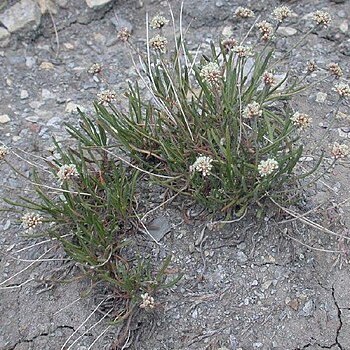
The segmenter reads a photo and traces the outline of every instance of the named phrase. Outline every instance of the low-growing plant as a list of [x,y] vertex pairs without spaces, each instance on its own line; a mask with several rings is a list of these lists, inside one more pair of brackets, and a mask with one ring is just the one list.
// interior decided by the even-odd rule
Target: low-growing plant
[[[158,34],[150,39],[147,34],[147,49],[145,53],[135,50],[142,68],[135,66],[151,98],[146,100],[137,83],[130,84],[126,95],[129,107],[126,111],[113,105],[112,99],[96,103],[97,118],[112,137],[123,146],[124,151],[142,168],[154,174],[153,181],[192,197],[210,209],[230,213],[233,209],[239,216],[250,205],[260,201],[267,195],[277,195],[289,189],[295,189],[298,182],[317,170],[323,158],[322,152],[318,153],[314,168],[303,172],[295,171],[303,155],[303,144],[300,139],[302,131],[310,125],[311,119],[307,114],[293,110],[288,102],[294,96],[313,85],[306,79],[311,71],[310,66],[301,77],[295,76],[281,58],[274,58],[277,29],[293,13],[286,7],[280,7],[273,12],[274,23],[263,21],[255,24],[239,42],[233,37],[224,38],[218,45],[211,43],[209,52],[189,51],[181,30],[174,47],[170,47],[167,38]],[[329,24],[330,19],[327,13],[318,10],[313,16],[315,24],[307,33]],[[163,16],[156,16],[151,22],[151,27],[161,31],[168,21]],[[255,44],[248,45],[249,35],[254,27],[259,32],[259,39]],[[247,9],[240,8],[235,15],[241,18],[253,17]],[[287,52],[286,57],[300,44],[301,40]],[[130,41],[129,35],[124,41]]]
[[[116,300],[116,313],[115,322],[121,323],[125,328],[140,307],[150,311],[156,304],[153,297],[158,290],[170,287],[176,283],[180,277],[168,278],[167,270],[171,259],[167,258],[156,267],[155,262],[134,244],[133,236],[139,224],[135,216],[138,172],[111,157],[103,148],[109,146],[106,132],[92,119],[81,113],[82,122],[78,128],[67,124],[67,129],[75,141],[72,147],[63,148],[55,141],[55,154],[52,160],[46,160],[46,165],[36,166],[30,180],[35,190],[35,195],[31,197],[20,195],[17,200],[7,198],[3,199],[12,206],[11,211],[15,207],[25,208],[27,212],[22,217],[22,226],[26,231],[27,236],[43,236],[53,238],[59,241],[68,257],[80,266],[87,276],[91,277],[95,283],[104,285]],[[125,340],[128,330],[126,329],[116,342],[116,349]],[[18,172],[6,158],[7,163]],[[42,170],[47,168],[46,173]]]

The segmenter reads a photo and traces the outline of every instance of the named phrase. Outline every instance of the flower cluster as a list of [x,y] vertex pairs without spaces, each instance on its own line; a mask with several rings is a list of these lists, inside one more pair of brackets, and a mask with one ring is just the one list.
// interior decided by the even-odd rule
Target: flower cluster
[[262,111],[259,104],[256,102],[252,102],[246,106],[243,112],[243,117],[246,118],[251,119],[255,117],[258,117],[262,115]]
[[313,20],[316,21],[317,25],[324,25],[324,27],[328,27],[328,26],[331,22],[331,17],[329,13],[324,11],[319,11],[319,10],[313,13]]
[[290,118],[293,123],[295,126],[301,129],[304,129],[310,126],[312,119],[312,118],[308,116],[309,115],[303,113],[295,112],[291,118]]
[[23,225],[25,229],[29,232],[33,231],[36,227],[42,223],[43,218],[39,215],[35,213],[26,213],[21,219]]
[[238,45],[237,39],[236,41],[234,38],[226,38],[221,41],[222,46],[228,51],[232,50],[234,47]]
[[331,153],[332,154],[334,158],[338,159],[340,158],[344,158],[348,156],[350,151],[349,146],[348,146],[345,144],[340,144],[336,142],[335,142],[332,148]]
[[162,36],[158,35],[157,35],[150,39],[149,43],[150,45],[153,49],[162,53],[165,53],[168,42],[166,38]]
[[210,172],[213,166],[212,165],[213,159],[207,156],[199,156],[193,164],[193,165],[190,166],[190,172],[192,172],[196,171],[201,172],[203,177],[207,176]]
[[234,53],[235,51],[239,57],[247,57],[253,55],[251,47],[247,46],[238,45],[233,48]]
[[276,8],[275,8],[273,12],[272,13],[273,17],[280,22],[282,22],[287,18],[292,16],[293,14],[289,7],[285,6],[280,6]]
[[276,79],[272,73],[270,72],[265,72],[263,75],[263,83],[267,86],[274,86],[276,83]]
[[91,74],[97,74],[101,72],[102,71],[102,67],[101,64],[97,63],[93,63],[95,64],[92,64],[88,70],[88,73]]
[[142,302],[140,305],[140,308],[148,310],[150,310],[154,309],[155,305],[155,303],[154,298],[147,293],[143,294],[141,294]]
[[153,17],[150,23],[150,25],[152,29],[160,29],[169,23],[169,19],[168,21],[164,16],[158,15],[157,15]]
[[103,105],[107,105],[112,102],[115,101],[116,101],[116,96],[117,96],[115,91],[111,90],[106,90],[99,93],[97,95],[98,100],[97,103]]
[[220,68],[218,64],[213,62],[211,62],[202,67],[200,74],[204,81],[205,81],[211,85],[215,85],[219,83],[222,73]]
[[75,164],[65,164],[60,167],[58,173],[57,171],[57,176],[59,180],[60,180],[62,184],[64,181],[79,177],[79,173],[78,172]]
[[117,38],[121,41],[123,42],[127,42],[131,36],[131,33],[128,28],[124,27],[120,29],[117,34]]
[[8,147],[4,146],[0,146],[0,160],[3,160],[6,156],[8,153],[9,152]]
[[245,18],[250,18],[255,16],[254,12],[251,9],[243,7],[238,7],[235,11],[235,15],[236,17]]
[[318,68],[316,62],[312,61],[308,61],[307,64],[307,73],[310,73],[308,74],[315,72]]
[[263,159],[260,163],[259,162],[258,169],[259,173],[262,178],[271,174],[278,169],[279,166],[277,161],[275,159],[271,158],[268,159],[264,161]]
[[345,98],[350,97],[350,86],[348,84],[344,83],[339,83],[337,84],[336,84],[333,90],[337,92],[341,98],[342,97]]
[[274,31],[272,24],[264,20],[256,24],[256,26],[259,30],[260,31],[262,40],[266,41],[270,39],[271,39],[272,36]]
[[330,63],[327,68],[328,68],[329,71],[334,77],[339,78],[342,76],[343,76],[343,72],[339,64],[335,63]]

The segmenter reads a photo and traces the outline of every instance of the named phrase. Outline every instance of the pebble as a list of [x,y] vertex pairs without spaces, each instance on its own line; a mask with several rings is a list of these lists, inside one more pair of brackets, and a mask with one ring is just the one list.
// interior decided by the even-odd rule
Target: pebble
[[245,263],[248,259],[246,255],[243,251],[238,251],[237,254],[237,260],[242,263]]
[[106,5],[112,1],[113,0],[86,0],[86,4],[91,8],[96,9],[100,8]]
[[42,97],[44,100],[51,99],[55,98],[54,94],[49,91],[49,90],[44,88],[43,90],[42,88]]
[[65,112],[68,113],[74,114],[72,113],[78,113],[77,108],[78,108],[83,112],[87,111],[86,110],[85,108],[79,105],[72,102],[68,102],[65,108]]
[[339,27],[340,31],[345,34],[346,33],[348,32],[349,26],[347,21],[345,20],[343,21],[342,21]]
[[24,30],[33,30],[37,29],[40,24],[41,20],[41,12],[39,7],[37,3],[33,0],[22,0],[15,4],[5,11],[0,14],[0,21],[7,29],[11,33],[12,33]]
[[327,97],[327,93],[322,92],[318,92],[316,95],[316,102],[323,103],[325,102]]
[[278,28],[277,32],[282,35],[285,36],[292,36],[296,34],[297,32],[297,30],[296,29],[291,27],[286,27],[282,26]]
[[33,57],[27,56],[29,57],[25,57],[25,63],[27,67],[31,69],[35,65],[36,61],[37,60]]
[[50,62],[45,61],[41,63],[39,67],[41,69],[46,70],[50,70],[55,68],[53,64]]
[[9,44],[10,40],[10,33],[4,28],[0,27],[0,47],[5,47]]
[[29,94],[27,90],[21,90],[20,95],[20,97],[23,101],[23,99],[27,99],[29,96]]
[[0,115],[0,124],[4,124],[9,122],[10,121],[10,117],[8,115],[4,114],[5,115]]
[[301,315],[305,317],[309,317],[312,316],[315,310],[315,306],[313,300],[311,299],[307,301],[302,309],[301,314]]

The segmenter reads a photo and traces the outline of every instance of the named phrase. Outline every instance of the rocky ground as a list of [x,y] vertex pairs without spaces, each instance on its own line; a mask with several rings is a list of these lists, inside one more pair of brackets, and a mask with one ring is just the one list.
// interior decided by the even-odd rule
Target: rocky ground
[[[300,211],[305,212],[324,202],[310,217],[343,237],[332,236],[295,221],[284,226],[280,223],[286,215],[271,215],[260,221],[249,215],[240,221],[211,232],[206,226],[207,219],[198,208],[192,208],[188,220],[184,220],[180,200],[156,215],[163,228],[160,247],[140,237],[140,241],[160,257],[170,253],[174,258],[174,266],[185,274],[179,285],[156,299],[159,306],[154,313],[142,315],[134,325],[127,348],[148,350],[169,349],[289,350],[316,349],[350,350],[350,275],[347,263],[348,247],[345,237],[348,233],[348,162],[335,167],[310,193]],[[139,46],[145,41],[145,14],[168,13],[168,2],[153,0],[112,1],[104,0],[37,0],[9,0],[0,4],[0,90],[1,94],[0,117],[1,142],[14,149],[49,156],[52,149],[52,135],[62,141],[68,138],[63,128],[64,122],[77,120],[76,106],[89,111],[97,92],[109,86],[122,93],[126,86],[126,79],[136,79],[126,47],[116,39],[117,29],[122,26],[131,28]],[[23,239],[17,213],[2,213],[0,220],[0,350],[93,349],[108,349],[118,330],[95,312],[98,297],[93,293],[86,295],[90,288],[88,281],[74,280],[78,273],[53,243],[30,246],[40,241]],[[328,10],[334,19],[328,31],[312,34],[306,45],[299,49],[291,65],[300,70],[310,58],[323,65],[336,61],[343,67],[345,76],[349,77],[350,49],[350,5],[348,1],[310,0],[288,2],[299,17],[293,20],[291,25],[281,30],[280,51],[287,50],[300,36],[299,32],[307,21],[306,14],[318,9]],[[185,3],[184,22],[191,25],[188,34],[189,46],[194,49],[200,41],[206,45],[212,39],[218,39],[225,28],[237,29],[232,17],[234,9],[240,4],[249,5],[263,16],[271,11],[280,1],[222,1],[195,0]],[[305,141],[312,143],[314,135],[320,135],[329,124],[328,118],[334,104],[330,86],[320,84],[315,91],[303,95],[291,103],[314,117],[314,130]],[[2,196],[12,197],[16,189],[25,193],[22,179],[2,164],[1,179]],[[331,129],[331,139],[349,139],[349,105],[341,107],[342,118]],[[103,63],[105,83],[86,73],[93,62]],[[29,174],[30,166],[19,158],[12,160],[25,174]],[[179,1],[171,1],[175,13],[179,13]],[[67,278],[73,279],[72,283],[59,283]],[[304,242],[307,246],[297,243],[295,239]],[[39,256],[42,261],[33,263]]]

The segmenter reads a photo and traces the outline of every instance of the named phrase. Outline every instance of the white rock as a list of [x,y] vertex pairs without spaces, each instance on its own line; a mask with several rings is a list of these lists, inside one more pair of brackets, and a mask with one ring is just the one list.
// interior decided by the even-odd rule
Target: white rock
[[41,12],[39,7],[34,0],[22,0],[17,3],[4,12],[0,14],[0,21],[7,29],[11,33],[13,33],[22,30],[31,30],[35,29],[40,25],[41,19]]
[[47,89],[43,88],[45,89],[42,89],[42,97],[44,100],[51,99],[55,97],[54,94]]
[[10,33],[4,28],[0,27],[0,47],[4,47],[8,45],[10,41]]
[[91,8],[95,8],[96,9],[101,7],[111,2],[113,0],[86,0],[87,5]]
[[340,31],[345,34],[348,32],[348,27],[349,29],[348,23],[345,19],[344,21],[342,21],[339,27]]
[[291,27],[286,27],[282,26],[278,28],[277,33],[278,33],[284,36],[292,36],[296,34],[297,32],[297,30],[296,29]]
[[222,31],[222,35],[225,37],[231,37],[233,33],[233,29],[231,25],[227,25],[229,26],[225,26]]
[[318,92],[316,95],[316,102],[323,103],[324,103],[327,97],[327,94],[322,92]]
[[83,113],[85,110],[85,108],[79,105],[72,102],[68,102],[66,106],[65,111],[67,113],[72,113],[70,114],[77,113],[78,113],[77,108],[79,108]]
[[27,90],[21,90],[20,97],[22,99],[27,99],[29,96],[29,94]]
[[0,124],[4,124],[9,122],[10,121],[10,117],[8,115],[4,114],[5,115],[0,115]]

